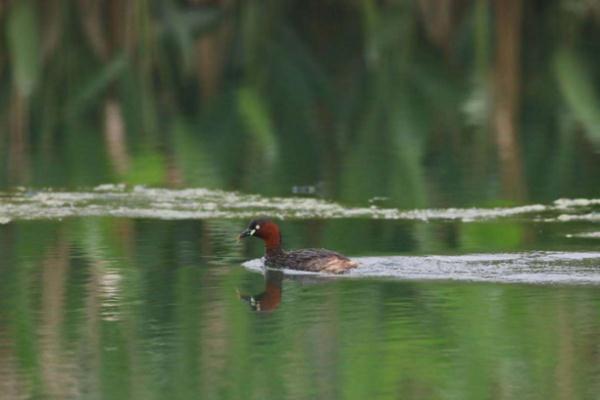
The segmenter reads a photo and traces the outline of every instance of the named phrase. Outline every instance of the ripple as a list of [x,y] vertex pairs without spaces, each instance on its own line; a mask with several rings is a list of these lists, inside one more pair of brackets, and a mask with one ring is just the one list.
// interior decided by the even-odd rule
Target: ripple
[[575,238],[594,239],[600,239],[600,231],[597,231],[593,232],[584,232],[572,234],[567,234],[566,237],[569,238]]
[[[360,266],[344,275],[334,275],[341,278],[391,278],[403,280],[439,280],[506,283],[551,284],[600,284],[600,252],[527,252],[523,253],[477,254],[454,256],[440,255],[426,256],[357,257],[353,259],[359,262]],[[260,258],[243,263],[248,270],[262,271],[263,263]],[[306,275],[313,277],[320,276],[331,278],[333,276],[302,271],[284,270],[287,275],[295,276]]]

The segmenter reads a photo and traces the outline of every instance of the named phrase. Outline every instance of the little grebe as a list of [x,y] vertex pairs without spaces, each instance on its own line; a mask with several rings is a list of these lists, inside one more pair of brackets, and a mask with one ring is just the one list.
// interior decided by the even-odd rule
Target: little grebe
[[329,250],[321,249],[304,249],[292,251],[284,251],[281,247],[281,235],[278,225],[269,220],[263,219],[252,221],[246,230],[239,235],[239,239],[251,236],[260,237],[265,243],[265,265],[272,267],[280,267],[315,272],[342,273],[350,269],[358,267],[357,263],[338,253]]

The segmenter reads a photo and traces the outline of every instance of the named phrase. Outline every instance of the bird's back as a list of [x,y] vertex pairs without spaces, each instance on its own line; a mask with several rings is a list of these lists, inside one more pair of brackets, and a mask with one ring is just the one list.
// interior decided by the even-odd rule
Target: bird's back
[[300,250],[281,252],[280,254],[266,258],[267,265],[286,268],[315,272],[342,273],[350,269],[358,267],[357,263],[336,252],[324,249],[302,249]]

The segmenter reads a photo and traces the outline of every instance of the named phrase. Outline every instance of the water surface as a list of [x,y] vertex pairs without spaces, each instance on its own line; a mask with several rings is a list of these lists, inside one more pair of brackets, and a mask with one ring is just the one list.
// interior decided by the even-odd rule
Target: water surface
[[[18,189],[0,194],[1,293],[0,311],[0,384],[11,398],[109,398],[113,399],[210,398],[481,398],[497,396],[539,398],[593,398],[600,387],[596,339],[600,333],[600,256],[597,237],[598,199],[557,200],[549,203],[497,208],[401,209],[372,206],[349,206],[316,198],[272,198],[249,194],[201,189],[174,190],[105,185],[88,190],[70,191]],[[268,213],[279,217],[287,247],[330,247],[359,259],[362,267],[343,277],[264,270],[260,261],[261,243],[253,238],[239,245],[235,239],[252,215]]]

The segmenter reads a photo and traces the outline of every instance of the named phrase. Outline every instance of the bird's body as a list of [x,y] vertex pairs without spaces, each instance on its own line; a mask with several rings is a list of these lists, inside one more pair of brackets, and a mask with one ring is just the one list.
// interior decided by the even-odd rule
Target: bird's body
[[325,249],[300,249],[302,250],[289,251],[271,252],[267,251],[265,255],[265,265],[275,267],[283,267],[297,270],[301,270],[315,272],[342,273],[349,269],[357,267],[357,263],[336,252]]

